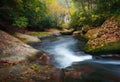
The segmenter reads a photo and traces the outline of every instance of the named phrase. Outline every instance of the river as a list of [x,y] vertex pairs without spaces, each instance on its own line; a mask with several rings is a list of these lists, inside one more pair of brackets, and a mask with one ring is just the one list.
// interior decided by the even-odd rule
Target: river
[[92,55],[84,53],[83,51],[83,47],[85,43],[85,41],[83,40],[79,40],[74,38],[74,37],[66,35],[67,36],[61,36],[48,38],[42,39],[42,42],[35,43],[31,43],[30,45],[37,49],[42,50],[48,53],[52,56],[53,56],[54,60],[53,62],[54,66],[56,66],[58,68],[65,68],[70,66],[74,64],[76,63],[74,62],[78,62],[87,63],[87,64],[92,66],[98,69],[102,69],[102,70],[110,72],[115,75],[120,76],[120,60],[112,59],[95,58]]
[[[81,61],[90,60],[92,59],[92,56],[84,53],[85,52],[80,51],[82,50],[81,47],[83,46],[84,42],[80,41],[79,41],[71,36],[58,36],[60,37],[55,37],[43,39],[42,42],[36,43],[31,44],[32,46],[40,50],[42,50],[48,53],[53,56],[55,60],[54,61],[54,65],[59,68],[64,68],[70,66],[73,62],[77,62]],[[82,46],[79,46],[80,45]]]

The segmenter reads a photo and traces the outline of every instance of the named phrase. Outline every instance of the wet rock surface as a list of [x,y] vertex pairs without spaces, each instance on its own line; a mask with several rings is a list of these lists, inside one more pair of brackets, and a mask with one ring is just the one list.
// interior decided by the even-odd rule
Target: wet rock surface
[[16,63],[21,62],[27,60],[27,56],[28,57],[36,56],[37,53],[41,51],[39,51],[33,48],[28,45],[25,44],[19,40],[6,33],[2,31],[0,31],[0,62],[2,62],[6,63],[4,62],[8,63],[6,62],[11,63]]
[[106,69],[109,68],[109,65],[104,66],[101,64],[92,63],[88,62],[81,62],[81,63],[79,62],[69,67],[65,68],[64,73],[65,71],[65,77],[64,82],[118,82],[120,81],[119,77],[120,78],[120,76],[119,76],[120,74],[117,74],[117,73],[115,74],[111,71]]
[[22,42],[16,38],[10,35],[5,32],[0,30],[0,82],[62,82],[63,78],[62,76],[62,72],[61,70],[57,68],[52,65],[51,64],[51,57],[49,57],[47,53],[43,52],[44,51],[37,50],[26,44]]
[[1,73],[0,77],[0,81],[11,82],[27,82],[25,81],[32,82],[62,82],[63,80],[62,76],[60,75],[62,75],[62,71],[61,70],[54,67],[55,66],[45,65],[44,66],[34,63],[36,64],[19,64],[15,66],[13,66],[6,68],[1,68],[0,71],[0,75]]

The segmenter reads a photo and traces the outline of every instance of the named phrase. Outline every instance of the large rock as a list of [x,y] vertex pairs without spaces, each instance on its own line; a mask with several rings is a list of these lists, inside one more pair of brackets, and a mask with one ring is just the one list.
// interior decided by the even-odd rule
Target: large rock
[[38,64],[34,63],[30,64],[19,64],[11,67],[3,68],[0,69],[0,82],[4,81],[7,82],[63,82],[64,76],[63,72],[59,69],[54,67],[55,66],[46,65],[42,66]]
[[42,53],[41,52],[24,43],[19,40],[16,38],[0,30],[0,63],[1,65],[0,66],[5,65],[14,64],[18,64],[16,63],[22,62],[28,60],[28,58],[35,58],[36,56],[36,59],[39,54],[41,57]]
[[120,72],[117,71],[120,69],[116,70],[116,68],[112,67],[114,68],[110,68],[110,66],[108,65],[103,65],[95,62],[85,61],[83,62],[78,62],[69,67],[65,68],[64,70],[65,74],[65,78],[64,82],[118,82],[120,81],[119,77],[120,79]]
[[81,37],[82,31],[74,31],[73,34],[74,37]]
[[26,44],[22,42],[16,38],[12,36],[7,33],[0,30],[0,82],[62,82],[63,80],[63,72],[59,69],[52,66],[50,62],[51,62],[51,58],[47,53],[40,51],[37,50]]
[[97,36],[100,28],[94,28],[96,29],[92,29],[87,32],[84,36],[85,38],[90,39],[95,39]]
[[72,34],[74,31],[74,29],[71,29],[67,30],[69,29],[65,29],[59,33],[63,34],[61,35],[72,35]]
[[15,36],[16,37],[26,43],[35,42],[40,42],[40,39],[38,37],[25,34],[20,33],[16,33],[14,34]]
[[73,36],[76,37],[77,37],[80,38],[78,37],[89,38],[84,35],[91,29],[93,28],[87,25],[84,26],[80,29],[82,30],[75,31],[73,32]]
[[116,20],[119,18],[112,18],[107,20],[102,24],[103,25],[99,28],[96,28],[88,31],[86,35],[85,35],[88,39],[89,37],[89,40],[86,45],[85,50],[88,52],[93,52],[91,53],[100,52],[111,52],[116,53],[120,52],[120,47],[119,49],[120,43],[120,25],[118,21]]

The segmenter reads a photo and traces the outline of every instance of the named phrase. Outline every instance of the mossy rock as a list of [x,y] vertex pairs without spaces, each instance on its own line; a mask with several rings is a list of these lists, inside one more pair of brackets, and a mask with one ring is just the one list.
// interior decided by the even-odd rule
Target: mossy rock
[[59,32],[63,35],[72,35],[74,30],[72,29],[68,30],[66,30]]
[[15,33],[14,36],[19,39],[25,43],[35,42],[39,42],[42,41],[38,38],[34,36],[24,34],[20,33]]
[[27,34],[30,34],[28,35],[37,36],[49,36],[51,34],[48,32],[31,32]]
[[71,35],[72,33],[68,31],[64,31],[60,32],[62,35]]
[[92,29],[94,28],[88,25],[84,25],[86,26],[83,26],[81,30],[82,30],[83,34],[86,34],[88,30],[89,31],[91,29]]
[[86,38],[91,39],[95,39],[98,35],[100,29],[98,28],[94,28],[96,29],[92,29],[87,32],[84,36]]
[[94,53],[92,54],[97,53],[102,53],[100,54],[105,53],[120,53],[120,41],[116,41],[118,42],[113,42],[105,44],[103,45],[105,46],[97,46],[93,48],[88,44],[85,45],[84,50],[88,53]]
[[82,31],[75,31],[74,33],[73,31],[73,36],[76,37],[80,36],[78,37],[80,37],[82,33]]

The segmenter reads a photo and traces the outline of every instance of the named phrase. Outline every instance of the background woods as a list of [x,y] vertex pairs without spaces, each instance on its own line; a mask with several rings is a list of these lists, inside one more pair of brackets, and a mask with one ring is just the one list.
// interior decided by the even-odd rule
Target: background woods
[[120,0],[73,0],[76,8],[78,10],[72,15],[71,19],[70,26],[76,28],[74,27],[78,27],[80,28],[85,25],[88,25],[93,27],[97,27],[101,25],[106,19],[110,17],[119,15],[120,13]]

